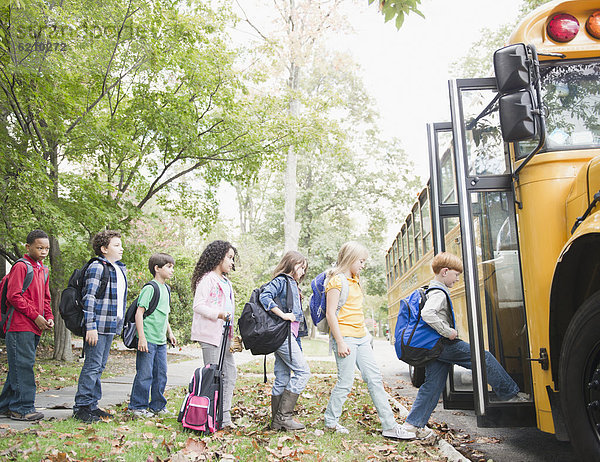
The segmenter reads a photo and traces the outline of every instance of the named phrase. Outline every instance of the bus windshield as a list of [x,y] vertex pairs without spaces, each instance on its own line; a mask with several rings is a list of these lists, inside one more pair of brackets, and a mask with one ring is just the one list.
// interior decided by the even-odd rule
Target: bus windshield
[[[545,151],[594,148],[600,147],[600,121],[598,117],[600,110],[600,62],[594,61],[582,61],[558,62],[553,61],[551,64],[541,63],[542,97],[547,116],[546,121],[546,134]],[[533,141],[519,143],[519,157],[525,156],[537,143]]]

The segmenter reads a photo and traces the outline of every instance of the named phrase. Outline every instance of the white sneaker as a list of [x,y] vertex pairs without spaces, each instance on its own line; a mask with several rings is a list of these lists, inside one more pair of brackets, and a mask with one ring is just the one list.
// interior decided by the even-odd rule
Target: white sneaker
[[337,433],[345,434],[349,434],[349,430],[345,427],[338,423],[333,427],[325,426],[325,428],[331,431],[335,431]]
[[525,393],[521,392],[518,392],[518,393],[506,401],[509,402],[530,402],[531,400],[529,395]]
[[160,417],[174,417],[174,416],[166,407],[158,411],[149,411],[153,413],[153,415]]
[[404,425],[398,425],[390,430],[386,430],[382,431],[382,435],[388,438],[408,440],[417,439],[427,439],[435,435],[434,431],[428,427],[419,428],[407,423],[402,424]]
[[152,418],[156,415],[150,411],[146,409],[137,409],[135,410],[131,410],[131,412],[135,417],[142,418]]

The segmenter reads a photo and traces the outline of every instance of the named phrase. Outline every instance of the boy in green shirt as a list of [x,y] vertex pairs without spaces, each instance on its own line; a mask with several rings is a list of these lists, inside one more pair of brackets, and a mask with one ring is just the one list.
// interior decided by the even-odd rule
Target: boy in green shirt
[[175,262],[173,257],[164,253],[158,253],[151,256],[149,260],[149,269],[160,290],[160,297],[156,309],[148,316],[144,318],[144,312],[149,307],[155,288],[151,285],[146,285],[142,290],[138,299],[138,308],[135,316],[137,332],[139,336],[136,361],[136,374],[132,387],[129,408],[136,417],[150,417],[168,414],[164,392],[167,381],[167,338],[175,346],[176,341],[168,321],[168,317],[170,310],[170,292],[165,282],[173,276]]

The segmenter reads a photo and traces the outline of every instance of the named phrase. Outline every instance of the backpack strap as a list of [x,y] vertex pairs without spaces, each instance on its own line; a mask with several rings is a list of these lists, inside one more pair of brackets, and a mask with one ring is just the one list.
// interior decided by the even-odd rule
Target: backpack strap
[[448,292],[442,288],[438,287],[427,287],[425,290],[425,297],[430,292],[434,290],[438,290],[443,292],[445,295],[450,309],[451,317],[451,328],[455,329],[455,321],[452,302],[450,296]]
[[349,284],[347,278],[344,273],[339,273],[341,276],[341,285],[340,296],[336,312],[336,316],[338,314],[340,310],[346,303],[349,293]]
[[[26,267],[26,273],[23,281],[23,285],[21,291],[21,296],[28,289],[33,280],[33,268],[31,264],[26,258],[20,258],[14,263],[13,267],[19,262],[25,263]],[[1,316],[1,323],[0,328],[5,325],[7,326],[5,332],[9,331],[13,316],[14,311],[14,307],[6,302],[7,309]],[[8,283],[7,279],[3,288],[3,292],[2,297],[6,298],[7,289]],[[45,271],[45,280],[46,282],[49,274]],[[12,267],[11,270],[12,273]]]
[[[143,318],[150,316],[154,312],[157,307],[160,300],[160,288],[157,282],[153,280],[145,284],[144,287],[148,286],[152,286],[153,290],[153,295],[150,301],[148,308],[144,312]],[[170,291],[169,294],[170,296]]]

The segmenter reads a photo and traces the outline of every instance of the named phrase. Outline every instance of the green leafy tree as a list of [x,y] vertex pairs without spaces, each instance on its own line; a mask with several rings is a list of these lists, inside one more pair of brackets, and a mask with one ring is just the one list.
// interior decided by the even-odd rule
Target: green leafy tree
[[[164,210],[181,213],[207,232],[217,213],[213,192],[221,179],[234,175],[237,170],[257,171],[264,159],[276,155],[288,135],[269,98],[253,95],[243,83],[251,77],[235,68],[235,53],[228,45],[226,30],[232,19],[224,3],[213,10],[203,3],[150,0],[91,2],[72,0],[55,4],[34,0],[5,6],[0,13],[0,96],[1,138],[0,173],[3,177],[0,254],[14,262],[26,232],[33,227],[46,229],[51,234],[51,288],[55,316],[61,290],[66,284],[66,268],[81,264],[89,253],[86,242],[97,230],[109,227],[125,231],[152,201]],[[55,330],[55,356],[59,359],[70,359],[70,335],[59,321]]]

